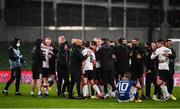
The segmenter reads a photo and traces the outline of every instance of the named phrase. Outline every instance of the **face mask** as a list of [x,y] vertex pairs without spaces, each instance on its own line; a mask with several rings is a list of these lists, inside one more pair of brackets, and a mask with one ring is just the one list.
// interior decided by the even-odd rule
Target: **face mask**
[[19,47],[20,47],[20,43],[17,43],[16,46]]

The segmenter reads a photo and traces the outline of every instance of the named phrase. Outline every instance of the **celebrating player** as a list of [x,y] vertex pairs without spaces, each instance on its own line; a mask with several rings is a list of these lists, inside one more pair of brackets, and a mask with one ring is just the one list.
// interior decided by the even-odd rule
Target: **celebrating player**
[[89,53],[90,54],[87,59],[83,61],[82,69],[82,73],[84,77],[83,80],[84,84],[83,89],[83,96],[86,97],[88,96],[88,86],[87,84],[89,79],[91,86],[92,84],[93,88],[97,93],[98,97],[102,97],[102,95],[98,87],[94,82],[94,76],[93,67],[96,63],[95,55],[94,53],[90,48],[90,41],[86,41],[85,44],[85,48],[82,52],[83,56],[84,56]]

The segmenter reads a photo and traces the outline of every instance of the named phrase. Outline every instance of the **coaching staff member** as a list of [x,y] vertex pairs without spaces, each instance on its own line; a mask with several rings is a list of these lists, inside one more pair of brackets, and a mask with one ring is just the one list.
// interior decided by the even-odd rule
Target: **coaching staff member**
[[101,71],[102,69],[102,74],[101,74],[104,87],[105,95],[105,99],[108,95],[107,84],[109,83],[112,87],[112,91],[115,91],[114,78],[114,65],[113,52],[113,48],[108,44],[107,39],[103,38],[100,40],[102,40],[102,44],[98,51],[97,52],[97,60],[100,61]]
[[117,58],[116,59],[115,65],[116,71],[118,75],[119,79],[123,77],[124,77],[124,75],[125,73],[130,71],[129,60],[128,51],[128,47],[126,43],[127,43],[126,39],[122,38],[121,37],[118,41],[119,45],[114,48],[114,53]]
[[174,78],[175,68],[174,70],[175,64],[176,52],[173,48],[173,44],[172,40],[167,40],[166,43],[166,47],[167,47],[172,51],[172,55],[169,56],[169,76],[170,74],[168,86],[168,91],[170,95],[173,100],[176,100],[176,98],[173,94],[174,81],[173,76]]
[[[58,96],[66,97],[65,96],[65,94],[64,93],[67,87],[67,91],[69,92],[69,76],[68,69],[69,55],[70,55],[69,53],[68,42],[65,42],[65,38],[64,36],[60,36],[58,39],[59,47],[58,46],[57,61],[57,72],[58,82],[57,86],[58,92]],[[62,86],[62,81],[64,78],[64,83]]]
[[82,41],[80,39],[76,39],[74,43],[72,44],[70,54],[70,59],[68,67],[69,71],[71,75],[70,89],[69,92],[69,98],[71,99],[75,98],[73,96],[73,88],[76,83],[76,85],[78,94],[78,98],[82,98],[82,95],[80,91],[81,73],[82,75],[82,61],[86,59],[87,59],[87,58],[90,54],[90,53],[84,56],[82,55],[81,50]]

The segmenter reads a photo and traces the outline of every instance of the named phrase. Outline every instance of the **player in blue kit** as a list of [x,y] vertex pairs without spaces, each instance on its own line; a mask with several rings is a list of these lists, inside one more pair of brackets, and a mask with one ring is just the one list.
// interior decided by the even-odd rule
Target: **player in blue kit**
[[142,102],[142,101],[137,99],[136,101],[135,98],[136,96],[137,98],[137,92],[138,88],[141,88],[137,86],[139,85],[136,85],[136,82],[131,80],[130,79],[131,76],[130,73],[125,73],[123,78],[121,78],[123,79],[119,81],[116,86],[116,96],[118,100],[118,102],[123,102],[134,101],[135,99],[135,102]]

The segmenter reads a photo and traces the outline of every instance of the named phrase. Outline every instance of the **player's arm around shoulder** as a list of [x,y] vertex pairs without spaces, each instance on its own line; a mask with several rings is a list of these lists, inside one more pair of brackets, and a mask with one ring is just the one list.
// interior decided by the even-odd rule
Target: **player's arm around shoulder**
[[156,51],[151,54],[151,59],[153,60],[159,55],[160,51],[159,47],[157,50],[156,48]]

